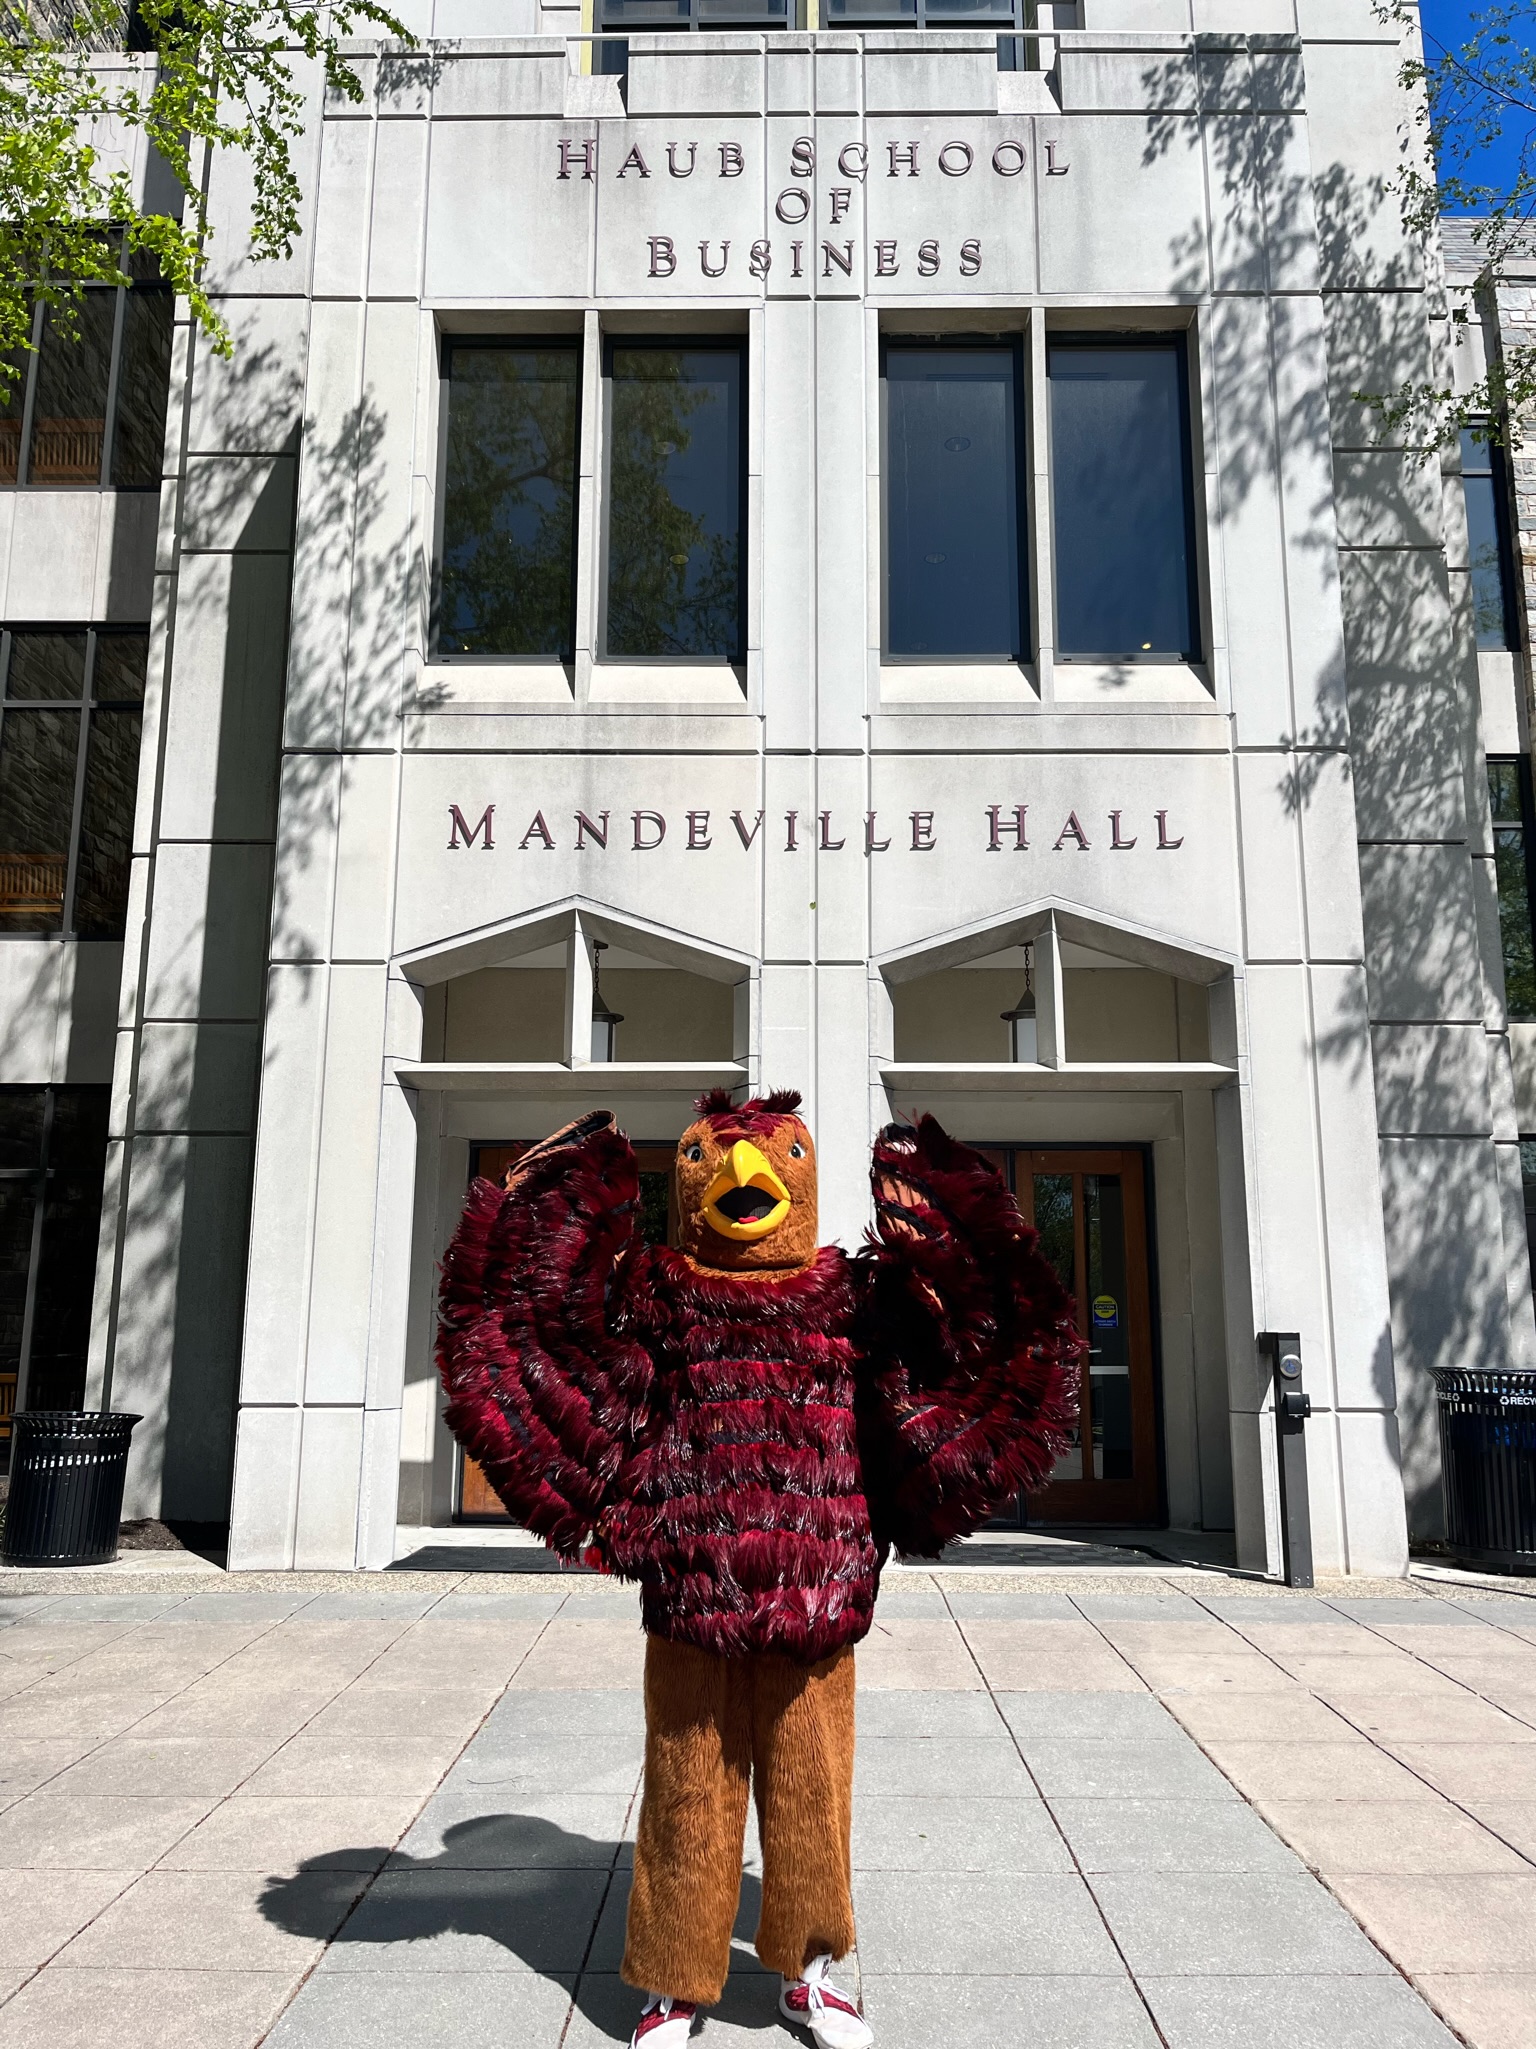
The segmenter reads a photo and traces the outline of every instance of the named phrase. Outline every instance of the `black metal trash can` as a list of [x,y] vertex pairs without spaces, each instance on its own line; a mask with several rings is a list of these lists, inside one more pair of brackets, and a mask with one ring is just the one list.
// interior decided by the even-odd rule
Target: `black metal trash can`
[[1469,1563],[1508,1573],[1536,1573],[1536,1374],[1435,1369],[1448,1547]]
[[13,1442],[3,1544],[4,1563],[15,1566],[99,1565],[116,1559],[127,1461],[132,1431],[140,1416],[115,1412],[22,1411],[13,1416]]

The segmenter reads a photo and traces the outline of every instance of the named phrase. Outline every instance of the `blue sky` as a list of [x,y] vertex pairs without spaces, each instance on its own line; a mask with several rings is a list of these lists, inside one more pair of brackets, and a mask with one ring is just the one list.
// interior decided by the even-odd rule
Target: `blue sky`
[[[1516,172],[1520,150],[1536,123],[1534,118],[1515,112],[1506,119],[1501,139],[1468,166],[1464,176],[1506,188]],[[1437,53],[1433,46],[1435,40],[1456,47],[1466,42],[1473,33],[1470,18],[1481,10],[1478,0],[1421,0],[1421,19],[1426,38],[1427,54],[1432,60]],[[1532,36],[1536,36],[1536,5],[1532,5],[1529,16]]]

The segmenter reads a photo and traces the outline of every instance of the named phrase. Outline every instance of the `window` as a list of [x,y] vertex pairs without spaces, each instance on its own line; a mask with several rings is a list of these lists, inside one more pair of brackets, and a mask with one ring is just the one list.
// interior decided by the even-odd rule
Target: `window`
[[1023,552],[1020,545],[1020,352],[1017,345],[890,344],[884,349],[885,652],[891,657],[929,661],[950,658],[1019,659],[1023,651]]
[[1517,1021],[1536,1021],[1536,949],[1533,944],[1531,871],[1531,780],[1529,763],[1521,757],[1488,760],[1489,795],[1493,832],[1495,871],[1508,1017]]
[[1048,351],[1056,606],[1056,650],[1061,657],[1122,661],[1199,658],[1194,507],[1186,360],[1182,337],[1119,341],[1085,337],[1052,339]]
[[92,1298],[107,1143],[110,1090],[105,1087],[17,1088],[0,1088],[0,1457],[7,1457],[14,1408],[79,1409],[84,1398]]
[[[828,29],[911,28],[921,30],[996,28],[1034,29],[1037,11],[1034,0],[822,0],[821,24]],[[1033,68],[1038,64],[1038,47],[1014,35],[999,38],[999,67],[1007,70]]]
[[[173,300],[169,289],[146,277],[131,287],[85,286],[78,303],[74,338],[61,334],[58,313],[40,302],[33,308],[32,348],[10,361],[10,392],[0,406],[0,485],[32,487],[97,486],[159,488],[169,382]],[[126,260],[130,273],[143,268],[149,259],[135,256]]]
[[[596,0],[593,18],[594,29],[610,33],[629,29],[646,34],[700,32],[715,34],[734,30],[769,31],[795,30],[803,26],[802,0]],[[594,66],[599,73],[622,76],[628,69],[628,43],[623,41],[607,41],[596,44]]]
[[741,543],[745,485],[743,349],[729,340],[685,345],[617,340],[608,343],[609,439],[605,650],[610,658],[640,660],[711,659],[739,663],[744,657],[744,567]]
[[437,654],[446,658],[570,658],[573,646],[581,353],[578,340],[451,343],[445,349],[445,414]]
[[1474,429],[1464,429],[1461,436],[1463,489],[1468,529],[1471,595],[1478,650],[1512,650],[1520,645],[1514,603],[1515,584],[1510,545],[1506,484],[1501,450]]
[[0,933],[63,933],[82,938],[120,938],[124,933],[148,642],[145,630],[18,628],[0,635]]

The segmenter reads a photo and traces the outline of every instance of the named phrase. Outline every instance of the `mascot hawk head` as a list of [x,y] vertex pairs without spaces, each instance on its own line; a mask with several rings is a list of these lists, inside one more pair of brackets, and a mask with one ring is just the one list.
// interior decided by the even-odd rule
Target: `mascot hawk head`
[[815,1152],[810,1134],[797,1112],[801,1099],[796,1091],[780,1091],[733,1107],[728,1091],[716,1090],[698,1100],[698,1118],[681,1136],[675,1163],[678,1248],[700,1267],[731,1273],[771,1275],[806,1268],[816,1257],[818,1232]]

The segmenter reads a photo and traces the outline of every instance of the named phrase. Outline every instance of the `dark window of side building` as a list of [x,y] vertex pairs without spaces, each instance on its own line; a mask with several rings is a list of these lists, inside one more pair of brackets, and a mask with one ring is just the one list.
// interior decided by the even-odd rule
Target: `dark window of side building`
[[1186,353],[1182,335],[1142,339],[1052,338],[1048,348],[1055,577],[1055,646],[1066,659],[1154,660],[1199,658],[1195,515]]
[[145,630],[17,628],[0,634],[0,934],[62,933],[86,939],[121,938],[125,925],[148,639]]
[[1020,658],[1024,650],[1024,552],[1021,546],[1020,350],[1017,345],[891,343],[884,348],[884,647],[896,659]]
[[605,652],[610,658],[649,660],[716,659],[739,663],[744,657],[744,349],[725,340],[684,345],[615,339],[607,345],[606,375],[609,389]]
[[1532,838],[1532,788],[1529,762],[1522,757],[1488,759],[1489,792],[1507,1010],[1510,1018],[1519,1021],[1536,1020],[1536,947],[1533,943]]
[[541,339],[537,342],[451,342],[446,346],[436,651],[442,657],[523,658],[572,656],[581,367],[580,340]]
[[[74,332],[59,311],[38,302],[33,308],[32,347],[8,361],[9,394],[0,404],[0,486],[158,488],[161,477],[170,365],[173,301],[171,291],[147,275],[131,287],[85,286],[73,310]],[[130,274],[145,267],[146,259],[131,257]]]
[[1480,650],[1509,650],[1519,646],[1515,603],[1516,581],[1514,576],[1508,513],[1507,481],[1502,450],[1473,429],[1465,429],[1460,439],[1464,498],[1468,530],[1471,591],[1477,645]]
[[109,1088],[104,1087],[0,1088],[0,1464],[8,1460],[11,1414],[19,1404],[32,1409],[78,1409],[83,1403],[108,1127]]

